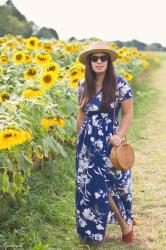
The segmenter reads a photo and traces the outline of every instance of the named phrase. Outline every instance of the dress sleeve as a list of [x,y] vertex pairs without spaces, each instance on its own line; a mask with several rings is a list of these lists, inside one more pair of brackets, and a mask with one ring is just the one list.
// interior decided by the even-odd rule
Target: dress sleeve
[[119,100],[121,101],[129,99],[134,99],[134,96],[133,91],[127,80],[125,80],[122,76],[120,79],[119,95]]

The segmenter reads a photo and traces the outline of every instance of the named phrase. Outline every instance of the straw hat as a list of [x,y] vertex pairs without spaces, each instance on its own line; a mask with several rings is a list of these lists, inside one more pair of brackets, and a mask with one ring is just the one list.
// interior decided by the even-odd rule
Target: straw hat
[[113,51],[115,50],[110,49],[108,43],[107,43],[104,41],[96,41],[92,43],[91,43],[88,49],[82,52],[79,56],[79,61],[83,64],[85,65],[86,64],[86,60],[89,55],[93,53],[101,52],[105,52],[105,53],[109,54],[112,60],[112,61],[116,60],[118,56],[117,52]]

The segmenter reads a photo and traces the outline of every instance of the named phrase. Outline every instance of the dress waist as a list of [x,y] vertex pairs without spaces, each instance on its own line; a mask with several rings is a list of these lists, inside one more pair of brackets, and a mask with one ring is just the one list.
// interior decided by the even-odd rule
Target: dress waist
[[88,117],[95,115],[102,115],[102,116],[106,115],[106,117],[112,117],[113,115],[113,113],[109,112],[93,111],[91,111],[85,115],[89,116]]
[[99,111],[92,111],[88,113],[87,112],[87,116],[91,116],[97,114],[101,114],[101,112]]

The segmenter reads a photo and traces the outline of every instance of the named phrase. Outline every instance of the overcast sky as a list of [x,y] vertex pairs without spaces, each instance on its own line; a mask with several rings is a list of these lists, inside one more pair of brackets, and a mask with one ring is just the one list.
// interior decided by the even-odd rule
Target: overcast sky
[[[166,46],[166,27],[165,0],[13,0],[13,2],[18,9],[24,14],[29,21],[33,21],[40,27],[45,26],[56,30],[60,39],[65,40],[73,36],[79,39],[93,37],[94,36],[107,41],[119,40],[124,41],[135,39],[147,43],[159,42],[164,46]],[[0,0],[0,4],[4,2],[4,0]]]

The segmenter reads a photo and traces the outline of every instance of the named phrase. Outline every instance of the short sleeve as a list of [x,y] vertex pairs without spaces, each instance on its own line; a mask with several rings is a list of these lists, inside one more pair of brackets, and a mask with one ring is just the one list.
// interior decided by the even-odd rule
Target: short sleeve
[[126,80],[122,77],[120,77],[119,82],[119,100],[121,101],[129,99],[134,99],[134,96],[133,91],[127,80]]

